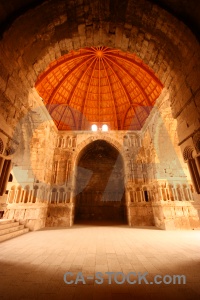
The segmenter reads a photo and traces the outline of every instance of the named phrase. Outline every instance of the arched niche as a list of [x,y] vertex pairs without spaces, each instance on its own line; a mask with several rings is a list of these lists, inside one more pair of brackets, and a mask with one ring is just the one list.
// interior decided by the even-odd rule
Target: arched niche
[[126,213],[124,179],[124,165],[122,157],[117,149],[105,140],[96,140],[87,145],[79,154],[76,162],[75,199],[75,223],[86,222],[98,222],[102,223],[109,222],[126,223]]

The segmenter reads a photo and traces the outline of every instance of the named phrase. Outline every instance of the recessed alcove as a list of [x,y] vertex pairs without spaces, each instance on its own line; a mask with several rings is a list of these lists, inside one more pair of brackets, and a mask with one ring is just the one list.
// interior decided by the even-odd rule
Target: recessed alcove
[[75,212],[75,223],[89,222],[96,223],[112,222],[121,223],[127,223],[126,214],[125,198],[124,175],[123,161],[119,152],[107,142],[103,140],[98,140],[91,143],[82,150],[79,156],[77,166],[76,189]]

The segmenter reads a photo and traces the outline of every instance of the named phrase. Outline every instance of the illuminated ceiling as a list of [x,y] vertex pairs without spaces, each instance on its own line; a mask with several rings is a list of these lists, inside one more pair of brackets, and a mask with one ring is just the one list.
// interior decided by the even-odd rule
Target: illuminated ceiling
[[89,130],[92,124],[97,124],[100,128],[103,124],[107,124],[111,130],[140,130],[142,127],[163,88],[162,84],[150,68],[147,66],[134,54],[106,47],[90,47],[71,52],[63,56],[51,63],[47,69],[38,77],[36,84],[36,89],[43,100],[56,125],[59,130]]

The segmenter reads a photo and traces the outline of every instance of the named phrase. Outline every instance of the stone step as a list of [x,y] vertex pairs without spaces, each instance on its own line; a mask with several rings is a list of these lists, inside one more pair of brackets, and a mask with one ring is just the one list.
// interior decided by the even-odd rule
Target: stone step
[[4,224],[5,223],[1,224],[0,222],[0,230],[14,227],[19,226],[19,222],[10,222],[12,223],[8,223]]
[[19,230],[9,233],[5,234],[0,236],[0,242],[13,238],[28,232],[29,230],[28,228],[24,228],[20,230]]
[[15,223],[13,222],[16,220],[13,219],[0,219],[0,225],[7,224]]
[[[16,226],[4,229],[1,229],[1,226],[0,229],[0,236],[10,233],[23,229],[24,229],[24,225],[20,225],[18,224],[18,226]],[[15,222],[17,223],[19,222]]]

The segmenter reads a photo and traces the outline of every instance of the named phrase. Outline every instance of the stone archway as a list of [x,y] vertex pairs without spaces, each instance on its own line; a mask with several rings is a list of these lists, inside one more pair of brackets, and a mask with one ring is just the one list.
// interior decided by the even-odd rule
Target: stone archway
[[77,160],[76,194],[75,205],[75,223],[86,222],[97,222],[102,224],[105,222],[109,222],[126,223],[126,215],[124,177],[123,159],[119,152],[111,144],[104,140],[97,140],[92,142],[82,149]]
[[[155,72],[169,94],[169,99],[173,116],[177,121],[178,140],[182,150],[187,146],[193,146],[193,136],[199,129],[199,101],[200,97],[199,82],[199,52],[199,44],[195,37],[185,25],[157,6],[145,1],[127,0],[123,15],[118,4],[115,10],[120,12],[119,16],[114,13],[109,1],[103,1],[101,6],[97,8],[96,1],[90,0],[87,5],[83,2],[79,6],[76,2],[57,1],[48,1],[32,10],[30,10],[15,21],[5,33],[0,42],[0,79],[1,105],[0,117],[3,127],[5,142],[9,137],[13,139],[13,133],[17,124],[30,109],[33,114],[38,104],[43,112],[44,122],[49,120],[42,100],[37,93],[34,87],[38,76],[45,70],[52,61],[72,50],[77,50],[84,47],[104,45],[127,52],[134,53]],[[41,155],[35,156],[41,163],[41,170],[45,170],[45,174],[39,170],[37,177],[49,185],[51,181],[51,164],[53,160],[53,142],[46,146],[48,153],[43,160]],[[48,121],[45,131],[47,140],[52,141],[56,138],[57,132],[55,126]],[[23,142],[28,149],[29,146],[29,130],[24,130],[24,138]],[[27,169],[26,173],[30,175],[29,164],[23,155],[23,170]],[[27,118],[28,123],[32,127],[37,121],[32,122]],[[43,155],[46,150],[44,145]],[[26,160],[26,168],[24,165]]]
[[[86,6],[84,2],[78,5],[73,1],[69,3],[63,0],[59,0],[55,3],[47,1],[31,10],[16,20],[4,35],[1,41],[0,56],[1,98],[4,110],[1,118],[5,118],[6,122],[12,126],[8,129],[12,132],[18,121],[29,109],[33,109],[38,105],[43,107],[43,103],[34,88],[37,78],[48,66],[53,60],[71,51],[86,47],[103,45],[135,54],[154,71],[169,93],[173,116],[177,119],[178,127],[178,139],[180,143],[185,143],[182,133],[187,131],[189,137],[194,131],[199,129],[198,113],[199,91],[199,44],[195,37],[185,25],[157,6],[151,4],[147,1],[141,2],[134,0],[127,0],[122,13],[118,3],[114,12],[110,1],[103,2],[99,7],[95,1],[90,0]],[[187,109],[191,110],[189,114],[185,113]],[[20,31],[20,40],[17,38]],[[189,118],[192,111],[193,117]],[[121,13],[116,15],[115,11]],[[48,14],[48,18],[43,17]]]

